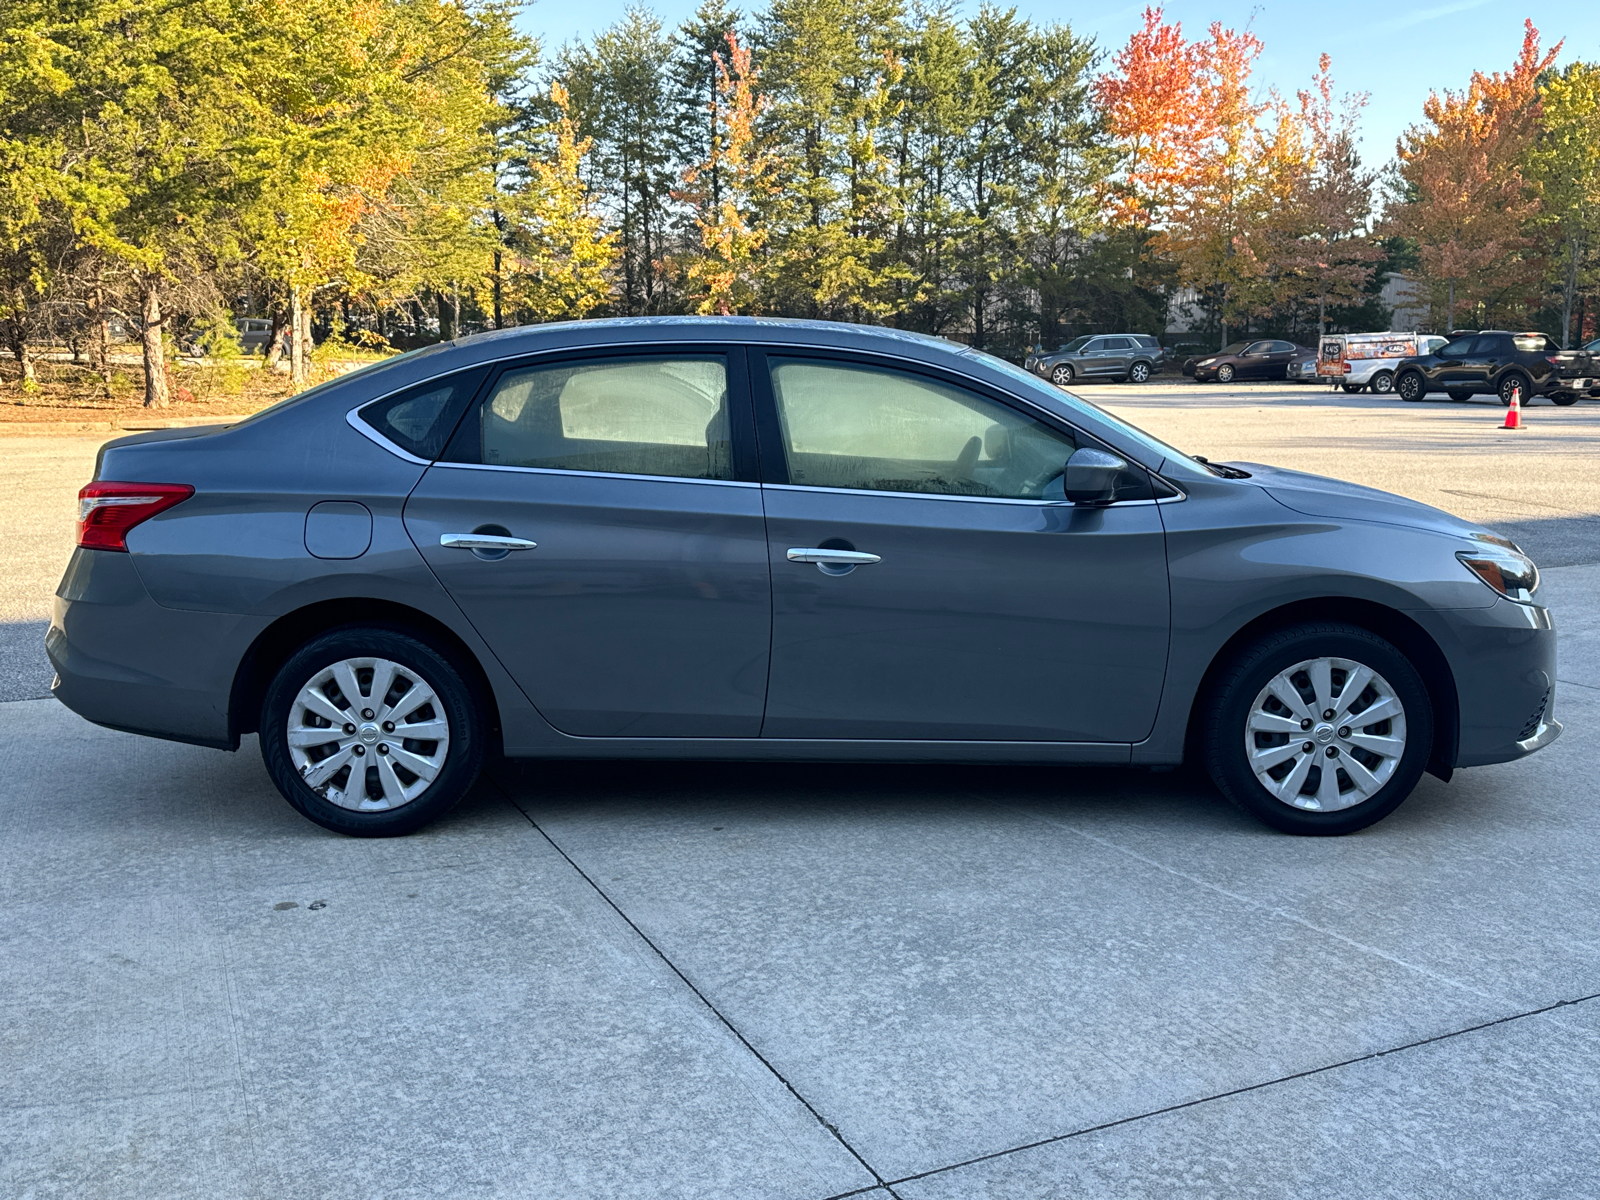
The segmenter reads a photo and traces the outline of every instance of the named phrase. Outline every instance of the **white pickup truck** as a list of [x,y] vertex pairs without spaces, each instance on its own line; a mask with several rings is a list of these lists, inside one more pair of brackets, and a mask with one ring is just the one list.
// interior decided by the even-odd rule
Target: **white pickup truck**
[[1369,388],[1373,393],[1387,394],[1393,389],[1395,364],[1399,359],[1430,354],[1448,341],[1445,337],[1407,332],[1384,332],[1353,334],[1327,334],[1319,340],[1317,374],[1341,385],[1346,393],[1357,393]]

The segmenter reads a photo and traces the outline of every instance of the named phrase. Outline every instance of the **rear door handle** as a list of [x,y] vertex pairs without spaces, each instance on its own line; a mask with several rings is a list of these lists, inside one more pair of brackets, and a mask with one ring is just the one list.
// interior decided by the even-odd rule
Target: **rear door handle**
[[516,537],[477,533],[447,533],[440,536],[440,546],[447,548],[487,551],[503,551],[526,550],[536,548],[537,542]]
[[789,548],[786,553],[787,561],[828,565],[867,565],[881,562],[881,556],[869,553],[850,550],[815,548]]

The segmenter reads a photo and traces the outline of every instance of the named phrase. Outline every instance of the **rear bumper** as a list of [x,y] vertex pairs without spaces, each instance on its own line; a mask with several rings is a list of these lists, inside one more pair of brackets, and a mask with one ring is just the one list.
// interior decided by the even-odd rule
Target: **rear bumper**
[[127,553],[78,549],[74,553],[56,596],[45,648],[57,675],[51,692],[70,709],[94,723],[120,730],[218,748],[237,749],[238,739],[229,728],[228,703],[236,661],[229,652],[239,635],[239,616],[167,609],[151,600]]

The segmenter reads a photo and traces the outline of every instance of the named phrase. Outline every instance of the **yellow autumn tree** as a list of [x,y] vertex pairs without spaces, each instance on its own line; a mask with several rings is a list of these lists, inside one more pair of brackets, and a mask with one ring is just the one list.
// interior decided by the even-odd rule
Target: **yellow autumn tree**
[[618,259],[616,234],[606,231],[582,176],[583,161],[592,143],[578,137],[570,112],[568,93],[560,83],[554,83],[550,97],[557,114],[548,127],[548,150],[528,161],[528,177],[512,215],[510,296],[515,306],[532,321],[580,319],[611,298],[610,274]]

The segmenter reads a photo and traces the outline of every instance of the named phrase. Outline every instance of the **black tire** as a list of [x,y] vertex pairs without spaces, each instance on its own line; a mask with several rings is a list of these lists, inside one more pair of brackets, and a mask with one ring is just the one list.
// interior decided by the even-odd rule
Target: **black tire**
[[1395,379],[1395,390],[1402,400],[1409,402],[1418,402],[1423,400],[1427,393],[1427,384],[1423,375],[1417,371],[1407,371],[1402,373]]
[[1530,381],[1526,377],[1519,374],[1507,374],[1500,382],[1498,386],[1498,393],[1503,407],[1510,407],[1512,392],[1514,388],[1520,388],[1521,397],[1520,404],[1524,406],[1530,403],[1533,398]]
[[1391,371],[1377,371],[1369,382],[1370,391],[1376,394],[1388,394],[1393,390],[1394,376]]
[[1578,396],[1574,393],[1563,393],[1551,397],[1553,403],[1558,406],[1569,406],[1576,403]]
[[[1244,648],[1220,673],[1208,695],[1203,740],[1205,763],[1211,776],[1226,798],[1271,827],[1297,835],[1338,836],[1366,828],[1391,813],[1414,789],[1426,766],[1433,740],[1433,716],[1426,686],[1412,663],[1388,641],[1361,627],[1329,622],[1301,625],[1270,634]],[[1247,759],[1246,737],[1252,704],[1271,680],[1297,663],[1322,657],[1346,659],[1370,668],[1386,680],[1403,707],[1406,726],[1405,743],[1386,782],[1368,798],[1347,808],[1319,812],[1299,808],[1269,792],[1255,776]],[[1317,773],[1323,770],[1319,735],[1306,733]]]
[[[466,795],[478,778],[484,760],[486,736],[482,708],[466,680],[467,672],[444,653],[406,630],[382,627],[355,626],[332,630],[311,640],[288,660],[274,678],[263,701],[259,734],[263,759],[270,776],[288,802],[310,820],[334,832],[361,837],[387,837],[407,835],[439,819]],[[299,693],[332,663],[363,658],[389,660],[431,688],[439,706],[434,711],[448,722],[448,741],[436,777],[414,798],[382,811],[359,811],[336,803],[322,792],[304,781],[292,758],[288,742],[288,725]],[[403,740],[402,750],[423,750],[438,743]],[[374,742],[371,765],[388,744]],[[360,787],[366,793],[370,776],[363,765]],[[351,765],[367,762],[364,746],[359,760],[351,759]]]
[[1234,367],[1230,364],[1225,363],[1218,367],[1216,373],[1216,377],[1218,382],[1225,384],[1231,383],[1234,379],[1235,373]]
[[1357,394],[1363,391],[1364,385],[1346,383],[1342,385],[1343,391],[1348,394]]
[[1132,364],[1129,371],[1128,379],[1137,384],[1142,384],[1148,381],[1152,373],[1150,364],[1140,361]]
[[1474,393],[1470,391],[1452,390],[1447,393],[1450,400],[1457,403],[1465,403],[1471,400]]

